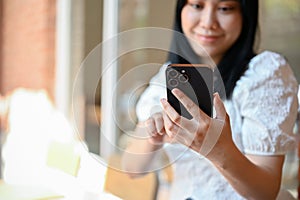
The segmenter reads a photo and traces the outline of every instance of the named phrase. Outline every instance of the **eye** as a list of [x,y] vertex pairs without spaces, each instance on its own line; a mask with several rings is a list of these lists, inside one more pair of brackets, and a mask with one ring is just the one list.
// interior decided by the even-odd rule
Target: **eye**
[[189,6],[190,6],[195,9],[198,10],[204,9],[203,8],[204,6],[200,4],[190,3],[189,2]]
[[234,7],[230,6],[221,6],[223,7],[219,7],[218,10],[222,12],[228,12],[234,10]]

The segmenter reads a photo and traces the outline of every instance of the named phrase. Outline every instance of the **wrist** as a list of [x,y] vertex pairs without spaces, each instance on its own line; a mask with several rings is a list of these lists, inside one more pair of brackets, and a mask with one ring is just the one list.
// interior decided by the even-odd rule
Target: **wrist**
[[151,150],[151,151],[155,151],[161,148],[162,148],[163,144],[163,142],[161,141],[158,142],[158,141],[153,140],[153,138],[148,138],[147,141],[148,145]]
[[222,169],[226,169],[228,165],[228,163],[232,163],[233,162],[232,159],[234,159],[237,153],[240,152],[239,150],[233,142],[229,142],[225,144],[216,144],[219,145],[219,146],[213,149],[212,150],[206,157],[212,164],[218,168]]

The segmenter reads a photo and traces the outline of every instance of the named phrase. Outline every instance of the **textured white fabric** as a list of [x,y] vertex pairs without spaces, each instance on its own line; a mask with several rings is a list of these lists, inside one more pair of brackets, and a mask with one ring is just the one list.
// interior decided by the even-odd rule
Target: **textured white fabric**
[[[237,83],[231,99],[225,101],[225,107],[230,117],[234,142],[242,152],[257,155],[270,155],[283,154],[295,147],[295,142],[292,133],[293,126],[295,122],[298,108],[298,101],[297,97],[298,89],[298,84],[290,67],[286,61],[281,55],[266,50],[252,59],[247,70]],[[166,144],[165,149],[173,165],[174,175],[174,182],[172,186],[170,199],[175,200],[182,200],[188,197],[195,199],[243,199],[227,182],[206,159],[200,159],[198,154],[179,144]],[[159,99],[163,97],[166,98],[165,83],[165,70],[166,66],[163,66],[158,73],[151,80],[149,86],[142,95],[137,105],[137,115],[140,121],[146,120],[152,114],[161,110]]]

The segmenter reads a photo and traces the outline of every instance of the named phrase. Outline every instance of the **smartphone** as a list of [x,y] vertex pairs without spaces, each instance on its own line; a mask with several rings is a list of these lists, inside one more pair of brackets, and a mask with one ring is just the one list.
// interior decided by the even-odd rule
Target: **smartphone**
[[186,109],[172,93],[172,89],[177,88],[181,90],[184,93],[197,105],[209,116],[212,117],[213,101],[213,69],[209,65],[203,64],[168,64],[165,74],[166,75],[167,97],[168,101],[179,114],[187,119],[191,119],[192,117],[191,115]]

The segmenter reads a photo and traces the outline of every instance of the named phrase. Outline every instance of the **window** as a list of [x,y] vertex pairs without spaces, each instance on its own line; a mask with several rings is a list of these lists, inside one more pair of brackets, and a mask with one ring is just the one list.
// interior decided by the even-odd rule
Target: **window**
[[[116,53],[124,52],[111,62],[115,67],[111,76],[115,78],[115,86],[112,93],[115,100],[114,105],[114,110],[111,109],[105,112],[114,112],[113,116],[114,124],[116,129],[113,133],[109,133],[114,139],[113,143],[119,143],[124,133],[132,131],[134,128],[136,118],[135,113],[135,104],[139,95],[144,89],[151,76],[156,73],[158,69],[166,60],[167,52],[161,49],[149,48],[144,47],[140,48],[130,49],[129,46],[135,43],[141,44],[147,40],[149,36],[137,33],[137,30],[142,30],[151,27],[171,28],[173,23],[173,16],[176,1],[170,0],[158,1],[160,0],[117,0],[113,1],[109,0],[112,5],[116,5],[113,11],[116,22],[110,22],[111,18],[103,18],[104,10],[106,1],[100,1],[94,0],[85,2],[82,8],[74,3],[72,7],[72,23],[73,29],[77,26],[77,36],[72,36],[73,52],[74,59],[77,59],[73,66],[78,66],[81,60],[81,65],[93,51],[98,60],[98,65],[93,68],[96,72],[87,68],[83,69],[82,76],[78,78],[76,83],[82,92],[76,98],[85,108],[77,112],[82,116],[76,117],[79,122],[84,121],[83,126],[83,135],[91,151],[96,153],[100,153],[100,136],[99,129],[103,129],[103,124],[99,123],[101,119],[100,114],[103,109],[103,94],[101,90],[103,79],[101,69],[101,60],[102,52],[95,49],[104,44],[102,33],[107,28],[107,24],[110,26],[115,25],[117,36]],[[299,33],[300,31],[298,24],[300,17],[300,3],[296,0],[283,1],[277,0],[260,0],[260,6],[261,10],[260,15],[261,42],[260,51],[267,49],[279,52],[286,56],[294,70],[299,81],[300,73],[300,69],[296,66],[300,66],[300,59],[298,55],[300,43]],[[125,33],[129,35],[131,30],[134,37],[124,41],[121,35]],[[75,56],[74,51],[82,57]],[[72,70],[74,75],[77,69]],[[79,51],[80,48],[85,50],[82,52]],[[79,10],[84,7],[84,12]],[[128,51],[123,52],[126,47]],[[147,68],[146,74],[144,69]]]

